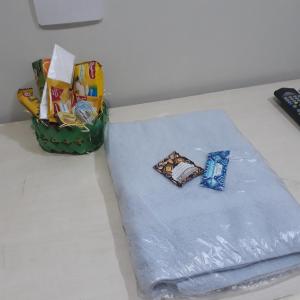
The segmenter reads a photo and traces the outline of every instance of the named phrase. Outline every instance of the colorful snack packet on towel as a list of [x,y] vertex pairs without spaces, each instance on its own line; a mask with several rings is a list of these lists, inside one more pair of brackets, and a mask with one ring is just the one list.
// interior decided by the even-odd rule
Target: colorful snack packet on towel
[[203,169],[195,164],[194,162],[174,151],[164,159],[159,162],[153,168],[179,187],[182,187],[185,183],[194,178],[202,174],[203,173]]
[[31,88],[26,88],[24,89],[19,89],[17,93],[17,97],[19,101],[23,104],[28,111],[32,113],[35,117],[39,117],[39,110],[40,104],[39,100],[35,97],[33,95],[33,89]]
[[224,190],[225,185],[225,181],[228,163],[229,163],[229,159],[230,151],[226,150],[228,151],[221,151],[209,153],[208,156],[201,183],[201,186],[221,191]]

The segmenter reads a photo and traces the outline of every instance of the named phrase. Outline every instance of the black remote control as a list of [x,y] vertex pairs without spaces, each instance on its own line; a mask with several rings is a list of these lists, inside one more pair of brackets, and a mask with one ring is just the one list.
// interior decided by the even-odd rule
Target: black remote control
[[297,90],[290,88],[282,88],[280,89],[275,91],[274,94],[279,101],[282,106],[296,122],[300,125],[300,94]]

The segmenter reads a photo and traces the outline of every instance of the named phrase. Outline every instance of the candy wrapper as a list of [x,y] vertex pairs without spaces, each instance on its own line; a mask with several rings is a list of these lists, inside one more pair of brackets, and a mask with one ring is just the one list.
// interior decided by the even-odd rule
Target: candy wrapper
[[71,98],[72,100],[72,94],[70,90],[71,86],[70,84],[60,81],[55,80],[48,78],[47,80],[48,96],[49,94],[48,103],[48,118],[50,122],[57,122],[57,116],[58,112],[71,113],[72,111],[72,103]]
[[229,163],[229,159],[230,151],[226,150],[227,151],[221,151],[209,153],[208,156],[205,169],[204,172],[201,183],[201,186],[221,191],[224,190],[225,186],[225,180],[227,171],[227,167]]
[[39,100],[35,97],[33,95],[33,89],[31,88],[26,88],[24,89],[19,89],[17,93],[17,97],[22,104],[23,105],[24,105],[26,109],[30,112],[36,117],[38,118],[39,116],[39,108],[40,104]]
[[[49,119],[50,122],[58,122],[54,115],[58,112],[54,108],[58,109],[59,106],[54,106],[53,99],[57,96],[48,94],[51,90],[54,92],[56,88],[65,90],[62,93],[61,90],[56,90],[61,93],[63,98],[63,102],[66,102],[67,86],[68,84],[68,89],[70,89],[72,84],[75,56],[61,47],[57,45],[55,45],[51,59],[51,61],[48,72],[48,76],[45,84],[41,101],[40,112],[40,119]],[[48,82],[51,82],[53,90],[51,87],[48,87]],[[60,84],[53,82],[58,81],[66,84]],[[61,100],[54,100],[55,103]],[[48,81],[50,80],[55,80],[53,81]]]
[[36,61],[32,63],[32,67],[34,72],[36,84],[37,84],[38,89],[40,97],[42,97],[44,88],[46,81],[47,76],[50,64],[50,58],[45,58]]
[[185,183],[194,178],[202,174],[203,173],[203,169],[195,164],[194,162],[187,158],[174,151],[170,154],[164,159],[154,166],[153,168],[179,187],[182,187]]
[[80,101],[75,105],[74,110],[74,112],[76,116],[82,123],[87,124],[92,124],[96,117],[97,117],[97,113],[93,106],[87,101]]
[[103,70],[101,64],[95,61],[83,62],[85,63],[76,64],[74,70],[74,77],[73,88],[75,96],[78,102],[80,100],[85,100],[91,103],[97,113],[102,109],[103,102],[104,88],[104,77]]
[[79,120],[77,118],[73,113],[58,112],[57,115],[62,126],[73,126],[81,128],[85,128],[85,125]]

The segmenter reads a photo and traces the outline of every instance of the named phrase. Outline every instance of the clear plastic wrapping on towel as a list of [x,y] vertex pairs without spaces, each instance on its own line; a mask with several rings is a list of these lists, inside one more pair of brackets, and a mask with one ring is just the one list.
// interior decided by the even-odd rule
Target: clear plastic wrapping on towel
[[[192,298],[231,291],[242,292],[264,287],[269,283],[274,283],[299,270],[300,264],[300,206],[286,189],[279,178],[270,168],[262,157],[237,129],[227,115],[223,111],[214,110],[153,119],[144,121],[109,124],[106,136],[106,149],[108,161],[121,212],[123,222],[140,291],[148,299],[177,298]],[[230,151],[224,191],[218,191],[201,186],[201,176],[194,178],[181,187],[176,186],[155,171],[152,167],[169,153],[177,151],[204,169],[208,153],[225,149]]]

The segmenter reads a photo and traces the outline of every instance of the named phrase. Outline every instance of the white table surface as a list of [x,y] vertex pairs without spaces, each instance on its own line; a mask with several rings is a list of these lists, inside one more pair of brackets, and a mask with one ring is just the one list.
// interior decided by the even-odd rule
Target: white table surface
[[[131,267],[126,239],[123,232],[117,204],[107,167],[104,149],[88,155],[78,156],[50,154],[40,150],[28,121],[0,125],[0,300],[138,300],[134,275]],[[110,121],[129,121],[198,110],[223,109],[229,114],[237,126],[262,154],[274,170],[283,180],[291,193],[300,202],[300,161],[299,157],[300,143],[300,127],[277,105],[272,96],[275,89],[285,86],[290,87],[300,87],[300,80],[290,81],[184,98],[125,107],[114,108],[110,110]],[[253,293],[234,297],[236,300],[265,299],[300,299],[300,277],[296,277],[276,285]]]

